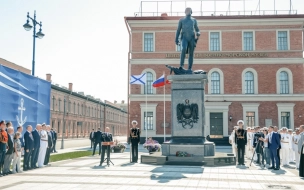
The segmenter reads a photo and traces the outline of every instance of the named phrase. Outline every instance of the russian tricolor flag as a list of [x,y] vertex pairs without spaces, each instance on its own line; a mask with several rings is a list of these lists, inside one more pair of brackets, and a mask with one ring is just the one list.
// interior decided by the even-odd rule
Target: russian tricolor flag
[[155,88],[164,86],[165,84],[169,84],[171,83],[167,80],[165,80],[165,75],[163,75],[155,81],[153,83],[153,87],[155,87]]

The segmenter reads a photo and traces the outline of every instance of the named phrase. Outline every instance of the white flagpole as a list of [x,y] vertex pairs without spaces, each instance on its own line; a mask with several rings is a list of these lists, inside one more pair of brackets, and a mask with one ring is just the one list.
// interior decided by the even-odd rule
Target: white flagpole
[[166,140],[166,124],[165,111],[165,89],[166,83],[165,72],[164,75],[164,79],[165,77],[164,81],[165,79],[164,92],[164,143]]
[[[148,88],[147,79],[145,85],[146,83],[146,98],[145,96],[146,100],[146,110],[145,117],[144,120],[145,118],[145,123],[146,137],[146,143],[147,141],[147,98]],[[146,76],[147,78],[147,74],[146,72]]]

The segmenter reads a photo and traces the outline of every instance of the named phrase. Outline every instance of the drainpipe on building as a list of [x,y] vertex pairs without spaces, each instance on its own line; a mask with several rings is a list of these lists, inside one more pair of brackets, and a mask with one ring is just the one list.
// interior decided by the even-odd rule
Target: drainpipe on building
[[106,102],[105,100],[104,109],[104,130],[105,132],[106,124]]
[[132,36],[130,30],[130,29],[127,22],[126,17],[124,18],[125,22],[129,35],[129,44],[128,61],[128,77],[127,75],[128,79],[125,81],[128,81],[128,87],[127,102],[128,106],[127,115],[127,119],[126,132],[127,138],[128,140],[129,128],[128,126],[130,122],[130,116],[129,112],[130,108],[130,101],[129,97],[130,91],[130,85],[129,80],[131,67],[130,60],[130,56],[132,49],[131,51],[132,45]]

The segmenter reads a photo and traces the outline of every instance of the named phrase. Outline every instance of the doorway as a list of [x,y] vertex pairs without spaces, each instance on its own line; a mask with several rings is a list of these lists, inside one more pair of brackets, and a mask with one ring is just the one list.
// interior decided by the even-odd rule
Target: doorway
[[223,113],[210,113],[210,137],[213,138],[223,138]]

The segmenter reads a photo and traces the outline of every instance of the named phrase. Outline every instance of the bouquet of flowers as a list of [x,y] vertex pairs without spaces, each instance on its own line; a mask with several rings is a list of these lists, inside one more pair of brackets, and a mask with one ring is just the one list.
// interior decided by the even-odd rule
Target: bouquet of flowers
[[192,154],[188,154],[187,152],[177,151],[176,154],[177,157],[192,157]]
[[117,143],[116,145],[111,146],[111,149],[119,148],[120,149],[124,149],[127,147],[125,145],[121,143]]
[[159,141],[153,140],[148,139],[143,145],[145,149],[146,148],[149,152],[159,152],[161,147],[161,145],[157,142]]

